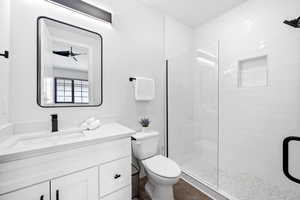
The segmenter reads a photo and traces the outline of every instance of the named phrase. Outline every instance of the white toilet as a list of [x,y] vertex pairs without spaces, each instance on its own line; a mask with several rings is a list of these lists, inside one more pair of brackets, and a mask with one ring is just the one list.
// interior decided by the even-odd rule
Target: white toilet
[[168,158],[161,155],[157,155],[158,150],[159,138],[159,133],[152,131],[150,132],[139,132],[132,136],[133,140],[132,145],[134,156],[141,162],[145,169],[148,179],[145,188],[147,192],[153,200],[174,200],[173,189],[173,185],[178,182],[179,178],[181,174],[181,170],[179,166],[175,162]]

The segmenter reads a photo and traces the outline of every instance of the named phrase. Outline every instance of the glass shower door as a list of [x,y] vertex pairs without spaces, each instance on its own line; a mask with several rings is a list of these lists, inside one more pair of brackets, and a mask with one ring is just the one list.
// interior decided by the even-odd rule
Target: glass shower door
[[[244,200],[300,200],[300,185],[285,176],[283,162],[288,163],[289,171],[293,177],[300,179],[300,142],[295,140],[289,141],[289,157],[288,161],[284,161],[285,156],[283,143],[285,139],[291,136],[300,137],[300,29],[294,28],[283,23],[284,19],[292,19],[299,16],[300,2],[296,0],[292,0],[287,3],[283,0],[270,1],[249,1],[223,18],[222,23],[225,28],[219,29],[220,49],[220,119],[219,190],[231,195],[237,199]],[[236,21],[230,19],[237,19]]]
[[218,108],[218,42],[212,43],[204,41],[198,41],[197,49],[192,52],[187,52],[176,57],[168,60],[168,141],[169,157],[177,162],[181,167],[184,173],[216,189],[218,184]]

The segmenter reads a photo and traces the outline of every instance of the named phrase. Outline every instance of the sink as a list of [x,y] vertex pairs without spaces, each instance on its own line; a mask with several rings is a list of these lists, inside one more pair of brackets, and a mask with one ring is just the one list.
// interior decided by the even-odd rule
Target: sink
[[117,123],[108,123],[110,124],[105,124],[97,129],[92,131],[86,131],[82,132],[79,128],[75,128],[57,132],[55,133],[46,132],[32,133],[28,133],[12,135],[8,138],[0,143],[0,163],[15,160],[22,158],[29,157],[66,150],[80,147],[93,144],[97,144],[101,142],[104,142],[116,139],[126,138],[136,132]]
[[44,147],[53,146],[70,142],[71,141],[77,141],[82,139],[82,138],[86,136],[78,129],[74,129],[70,130],[67,130],[54,133],[39,133],[25,134],[17,135],[13,138],[12,139],[7,141],[6,145],[2,145],[2,148],[14,150],[12,149],[28,149],[37,148],[42,146]]
[[51,134],[42,134],[38,136],[30,137],[26,137],[18,139],[13,145],[12,148],[20,148],[24,147],[41,146],[39,145],[47,146],[58,145],[58,144],[67,142],[70,140],[75,140],[83,137],[85,136],[81,133],[75,132],[77,133],[71,133],[65,134],[55,133],[55,135]]

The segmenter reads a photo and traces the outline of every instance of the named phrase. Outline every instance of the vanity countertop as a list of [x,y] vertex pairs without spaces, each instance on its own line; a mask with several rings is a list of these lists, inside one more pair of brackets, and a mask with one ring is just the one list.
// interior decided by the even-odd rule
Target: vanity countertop
[[20,134],[12,135],[2,142],[0,144],[0,163],[3,163],[16,160],[23,159],[36,156],[40,156],[46,154],[58,152],[81,147],[110,141],[119,139],[128,138],[136,132],[118,123],[111,123],[103,125],[97,129],[92,131],[85,131],[83,132],[79,129],[70,129],[55,133],[44,132]]

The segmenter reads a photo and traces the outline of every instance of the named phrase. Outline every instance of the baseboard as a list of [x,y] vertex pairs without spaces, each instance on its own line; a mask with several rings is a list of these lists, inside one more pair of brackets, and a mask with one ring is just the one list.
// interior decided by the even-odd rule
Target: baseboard
[[181,178],[193,186],[197,189],[205,194],[209,197],[214,200],[235,200],[237,199],[228,198],[228,195],[221,194],[221,193],[217,191],[207,184],[199,182],[199,181],[187,174],[188,173],[183,172]]
[[218,193],[225,197],[229,200],[240,200],[238,199],[237,198],[230,195],[224,191],[220,190],[219,189]]
[[1,125],[0,128],[0,140],[2,141],[13,134],[13,128],[14,128],[12,123],[6,123],[8,124]]

